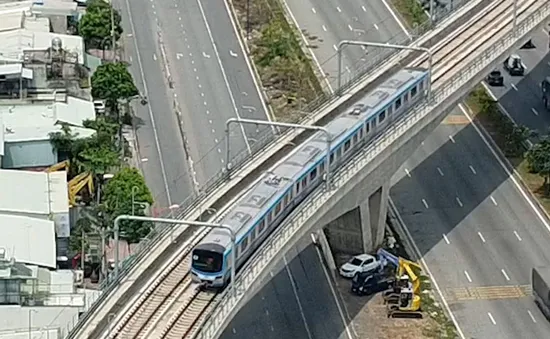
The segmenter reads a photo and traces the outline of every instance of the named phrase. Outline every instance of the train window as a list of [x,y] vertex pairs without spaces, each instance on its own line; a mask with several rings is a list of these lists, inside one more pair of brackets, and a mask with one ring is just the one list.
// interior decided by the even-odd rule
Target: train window
[[363,128],[361,128],[359,132],[359,138],[362,139],[363,137]]
[[376,122],[377,124],[376,119],[373,119],[371,122],[373,128],[377,127],[376,126]]
[[382,112],[381,112],[379,116],[379,120],[380,122],[384,121],[386,116],[386,112],[384,111]]
[[269,211],[267,220],[268,224],[271,224],[273,220],[272,213],[270,212]]
[[285,206],[288,206],[290,203],[291,198],[291,194],[290,192],[286,194],[285,198],[284,202],[285,200]]
[[353,142],[355,145],[358,141],[358,136],[359,138],[358,134],[355,134],[353,138]]
[[405,104],[408,100],[408,93],[405,93],[403,97],[403,100]]
[[422,92],[424,85],[424,81],[421,81],[419,84],[419,90],[421,90]]
[[337,151],[337,156],[339,159],[342,155],[342,148],[340,147]]
[[345,142],[344,147],[344,152],[347,152],[351,147],[351,140],[349,140]]
[[307,177],[303,179],[302,182],[302,186],[304,189],[307,185]]
[[393,113],[393,107],[394,106],[390,105],[387,110],[388,114],[389,115]]
[[334,161],[334,154],[333,152],[330,156],[330,160],[329,161],[331,165]]
[[259,234],[260,234],[264,231],[266,222],[265,223],[265,219],[262,219],[262,220],[259,226]]
[[245,237],[244,237],[241,243],[241,251],[240,251],[241,253],[245,252],[248,246],[248,236],[247,236]]
[[296,189],[296,194],[299,194],[300,190],[300,183],[298,183],[300,182],[296,183],[295,187]]
[[256,235],[257,230],[255,227],[255,230],[254,228],[250,234],[251,238],[251,242],[255,241],[256,237],[257,233]]
[[411,98],[415,96],[416,96],[417,92],[417,88],[416,86],[412,88],[411,91]]
[[317,174],[317,168],[314,168],[310,174],[310,180],[314,180],[316,178]]
[[368,134],[370,131],[370,122],[367,122],[366,125],[366,133]]
[[395,109],[398,110],[401,106],[401,98],[398,98],[395,103]]
[[319,166],[319,170],[321,173],[324,172],[325,165],[325,161],[323,160]]
[[276,206],[274,215],[278,215],[280,212],[282,208],[281,206],[281,202],[279,202]]

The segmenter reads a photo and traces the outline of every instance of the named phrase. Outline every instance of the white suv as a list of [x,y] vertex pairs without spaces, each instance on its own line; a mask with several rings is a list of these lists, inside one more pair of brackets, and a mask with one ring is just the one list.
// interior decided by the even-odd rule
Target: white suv
[[364,272],[372,271],[379,268],[380,262],[374,256],[367,254],[362,254],[353,257],[346,263],[342,265],[339,271],[340,275],[346,278],[353,278],[357,273]]

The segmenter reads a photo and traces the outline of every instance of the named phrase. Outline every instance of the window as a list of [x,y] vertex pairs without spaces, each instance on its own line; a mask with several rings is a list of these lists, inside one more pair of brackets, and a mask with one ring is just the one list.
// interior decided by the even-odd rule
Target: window
[[291,196],[291,192],[287,193],[284,200],[285,206],[288,206],[290,204]]
[[398,110],[401,106],[401,98],[398,98],[395,103],[395,110]]
[[386,114],[386,113],[384,110],[381,114],[380,112],[379,119],[380,123],[381,122],[385,120]]
[[421,81],[419,84],[419,90],[423,90],[424,85],[424,81]]
[[355,145],[358,141],[358,134],[355,134],[353,137],[353,142]]
[[368,259],[365,261],[364,262],[362,266],[365,266],[369,264],[373,263],[374,260],[372,259]]
[[300,183],[298,183],[300,182],[296,183],[295,187],[296,191],[296,194],[299,194],[300,190]]
[[373,130],[376,126],[376,119],[374,119],[371,121],[372,126]]
[[388,114],[389,115],[393,113],[393,107],[394,106],[390,105],[387,110]]
[[255,230],[254,228],[250,234],[251,236],[251,242],[255,242],[253,241],[257,238],[256,237],[257,228],[255,228]]
[[269,211],[267,221],[269,225],[267,226],[271,225],[271,224],[273,220],[272,215]]
[[407,93],[403,96],[403,100],[405,104],[408,100],[408,93]]
[[274,215],[276,216],[277,215],[281,212],[282,206],[281,207],[282,203],[280,201],[276,206]]
[[241,243],[241,253],[245,252],[248,246],[248,236],[247,236],[245,237],[244,237]]
[[260,235],[263,231],[264,231],[266,223],[265,219],[262,219],[262,220],[259,226],[259,231],[258,231]]
[[316,178],[317,174],[317,168],[315,168],[311,171],[310,176],[310,181],[314,180]]
[[417,93],[417,88],[416,86],[412,88],[411,91],[411,98],[415,96]]
[[329,161],[331,165],[334,161],[334,154],[333,152],[330,156],[330,160]]
[[324,158],[323,161],[320,165],[319,168],[319,170],[321,173],[324,172],[325,162]]
[[301,183],[302,183],[302,188],[305,188],[307,185],[307,177],[303,179]]
[[345,142],[344,147],[344,152],[347,152],[351,147],[351,141],[349,140]]
[[359,138],[362,139],[364,135],[363,130],[363,128],[361,128],[359,134]]
[[366,133],[368,134],[370,131],[370,122],[367,122],[366,125]]

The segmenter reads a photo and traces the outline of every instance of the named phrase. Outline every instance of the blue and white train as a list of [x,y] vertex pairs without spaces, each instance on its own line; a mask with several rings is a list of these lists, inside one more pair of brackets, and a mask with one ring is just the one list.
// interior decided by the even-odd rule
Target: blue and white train
[[[299,203],[313,190],[323,182],[326,159],[326,133],[317,132],[267,172],[247,189],[247,193],[235,204],[220,223],[231,226],[236,234],[236,251],[237,270],[244,264],[264,240]],[[428,87],[429,74],[426,69],[401,69],[379,86],[367,94],[356,104],[325,126],[332,137],[330,160],[331,172],[343,163],[356,151],[382,132],[413,105],[426,96]],[[214,228],[193,250],[191,268],[193,280],[214,288],[224,287],[230,279],[231,258],[230,253],[232,249],[229,231]]]

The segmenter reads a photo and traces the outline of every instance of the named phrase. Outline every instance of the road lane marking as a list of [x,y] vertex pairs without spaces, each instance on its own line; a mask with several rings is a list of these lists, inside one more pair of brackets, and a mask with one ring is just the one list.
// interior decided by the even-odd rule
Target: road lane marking
[[469,165],[469,167],[473,174],[477,174],[475,170],[472,165]]
[[198,88],[201,89],[202,87],[202,85],[200,84],[198,84]]
[[201,53],[203,54],[203,57],[208,58],[210,58],[210,55],[205,52]]
[[531,319],[534,323],[538,323],[537,322],[530,310],[527,310],[528,313]]
[[407,176],[410,177],[411,177],[411,175],[408,169],[407,168],[403,169],[405,170]]
[[516,91],[518,91],[518,89],[515,84],[512,83],[510,84],[512,88]]
[[449,139],[450,139],[452,143],[456,143],[452,135],[449,135]]
[[450,242],[447,236],[445,235],[447,234],[443,234],[443,237],[446,243],[449,244],[450,244]]
[[222,165],[224,163],[224,159],[222,158],[220,158]]
[[519,235],[517,231],[514,231],[514,233],[516,237],[519,241],[522,241],[522,239]]
[[364,12],[367,12],[366,8],[364,8],[366,7],[362,5],[361,7]]
[[534,108],[531,109],[533,113],[537,116],[539,115],[538,111]]
[[507,281],[510,281],[510,279],[505,270],[503,269],[501,269],[502,274],[503,274]]
[[464,273],[467,279],[471,284],[472,282],[472,280],[469,275],[467,271],[465,269]]
[[201,97],[204,97],[205,95],[202,91],[201,93]]
[[302,319],[303,322],[309,339],[313,339],[308,325],[300,299],[298,294],[296,285],[293,277],[287,262],[286,255],[283,255],[283,257],[285,265],[285,269],[286,271],[291,284],[294,295],[297,302]]
[[205,100],[203,103],[204,106],[207,106],[207,102]]
[[340,14],[342,12],[340,8],[341,7],[336,7],[337,10]]
[[212,129],[212,133],[215,134],[216,130],[215,132],[215,129]]
[[470,287],[448,288],[444,291],[446,299],[452,302],[460,302],[484,300],[518,299],[527,297],[532,294],[532,290],[531,285],[506,285],[502,286],[482,286]]
[[180,21],[182,21],[182,18],[180,17],[177,19]]
[[148,162],[148,158],[143,158],[142,157],[141,162]]
[[218,153],[221,153],[221,149],[219,148],[217,149]]
[[315,15],[316,13],[316,12],[315,8],[311,8],[311,10]]
[[230,49],[229,53],[232,57],[237,58],[238,56],[238,54],[234,52],[231,50]]
[[210,113],[209,110],[206,110],[206,114],[209,114]]
[[336,45],[333,45],[333,48],[336,52],[338,49]]
[[379,28],[377,24],[375,23],[373,24],[376,30],[379,30]]
[[490,198],[494,205],[497,206],[498,206],[498,205],[494,197],[491,195]]
[[412,37],[403,24],[399,18],[387,2],[387,0],[382,0],[382,2],[386,8],[390,13],[394,19],[398,24],[403,31],[407,36],[410,39],[412,39]]
[[484,244],[486,242],[485,239],[481,233],[482,232],[478,232],[478,235]]
[[463,204],[458,196],[457,195],[456,200],[457,202],[460,207],[463,207]]
[[209,123],[212,124],[212,120],[209,119]]
[[437,166],[437,170],[441,176],[444,176],[444,174],[439,166],[438,168]]
[[426,209],[430,208],[429,207],[427,201],[424,199],[422,199],[422,203],[423,203]]
[[219,142],[219,141],[216,137],[214,140],[217,145]]
[[157,57],[155,53],[153,53],[153,60],[155,60],[156,62],[157,58]]
[[324,30],[326,33],[327,29],[325,25],[324,25],[322,25],[323,32]]
[[488,315],[490,319],[493,324],[493,325],[497,325],[496,324],[495,320],[490,312],[488,312]]
[[348,25],[348,29],[351,31],[353,31],[353,29],[351,25],[349,23]]

